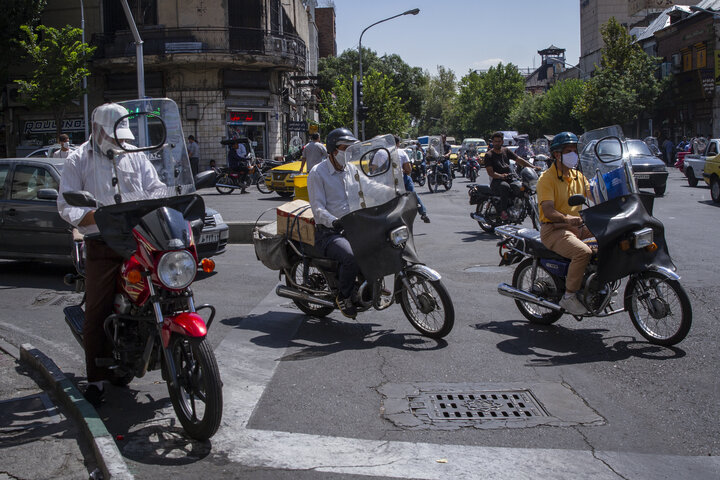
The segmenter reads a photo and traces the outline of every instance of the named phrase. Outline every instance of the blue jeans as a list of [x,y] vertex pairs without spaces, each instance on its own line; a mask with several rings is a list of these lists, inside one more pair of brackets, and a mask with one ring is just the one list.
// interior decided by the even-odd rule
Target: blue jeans
[[415,193],[417,199],[418,205],[418,210],[422,217],[427,214],[426,209],[419,196],[415,191],[414,184],[410,175],[403,174],[403,178],[406,191]]

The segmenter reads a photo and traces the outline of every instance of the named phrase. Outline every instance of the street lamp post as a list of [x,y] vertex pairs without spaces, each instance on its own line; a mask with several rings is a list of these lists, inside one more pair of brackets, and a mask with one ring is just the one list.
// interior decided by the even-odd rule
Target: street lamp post
[[[362,66],[362,38],[365,32],[370,28],[376,25],[401,16],[408,15],[417,15],[420,11],[419,7],[384,19],[376,22],[370,25],[363,30],[360,35],[358,51],[359,57],[359,84],[362,84],[363,77]],[[357,99],[354,99],[353,106],[353,116],[354,134],[357,138],[358,132],[357,124],[358,116],[358,109],[359,107]],[[365,136],[364,131],[364,121],[363,119],[362,130],[362,140]],[[356,86],[353,92],[353,97],[357,97],[357,88]]]

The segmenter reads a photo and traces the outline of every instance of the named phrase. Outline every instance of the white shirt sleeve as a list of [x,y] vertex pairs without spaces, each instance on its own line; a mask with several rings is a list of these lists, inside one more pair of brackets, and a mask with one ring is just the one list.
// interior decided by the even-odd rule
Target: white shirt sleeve
[[323,225],[332,229],[332,222],[337,218],[326,209],[327,201],[323,181],[316,169],[325,166],[321,163],[312,170],[308,175],[308,190],[309,200],[316,225]]
[[63,196],[63,192],[89,190],[89,186],[85,184],[82,165],[87,163],[85,149],[82,148],[77,150],[66,159],[63,169],[60,182],[60,190],[57,201],[57,207],[61,217],[73,226],[77,226],[86,214],[95,209],[90,207],[76,207],[68,205]]

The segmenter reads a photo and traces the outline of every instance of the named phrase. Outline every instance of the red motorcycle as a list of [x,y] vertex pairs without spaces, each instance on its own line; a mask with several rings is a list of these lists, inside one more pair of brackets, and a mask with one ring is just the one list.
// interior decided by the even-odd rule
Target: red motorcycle
[[[112,384],[124,385],[152,370],[161,370],[174,409],[183,427],[192,438],[205,441],[217,431],[222,417],[222,384],[213,350],[207,340],[207,332],[216,313],[212,305],[195,305],[191,287],[198,269],[198,258],[195,241],[202,231],[205,208],[202,197],[194,193],[195,185],[213,184],[215,172],[209,171],[192,177],[186,150],[181,148],[184,137],[181,130],[165,137],[165,122],[180,126],[178,107],[169,99],[148,99],[120,103],[129,111],[127,117],[135,138],[143,139],[148,144],[126,145],[113,161],[122,165],[123,158],[150,152],[146,159],[152,162],[163,181],[149,198],[141,198],[149,192],[131,192],[110,188],[108,193],[96,197],[87,192],[64,192],[63,197],[70,206],[95,208],[95,218],[99,233],[86,235],[86,240],[97,236],[125,259],[117,278],[114,311],[104,322],[104,330],[112,345],[112,358],[98,359],[98,365],[108,367],[113,374]],[[82,304],[64,308],[65,320],[81,346],[84,320]],[[82,240],[78,240],[74,253],[78,274],[73,278],[83,279]],[[118,179],[123,168],[115,168],[110,185],[122,184],[123,179]],[[199,263],[207,273],[213,270],[214,262],[206,258]],[[209,310],[207,322],[196,312]],[[111,160],[101,159],[97,161],[111,165]]]

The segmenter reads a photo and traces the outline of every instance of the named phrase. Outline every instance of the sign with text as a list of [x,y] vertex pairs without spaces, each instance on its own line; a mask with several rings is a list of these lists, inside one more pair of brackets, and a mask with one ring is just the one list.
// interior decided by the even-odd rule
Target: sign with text
[[308,123],[305,121],[290,121],[286,124],[289,131],[305,132],[308,130]]
[[[56,129],[56,124],[55,120],[26,120],[24,126],[23,133],[27,134],[38,133],[55,133]],[[72,119],[64,119],[62,125],[61,132],[67,132],[84,131],[85,126],[83,118],[74,118]]]

